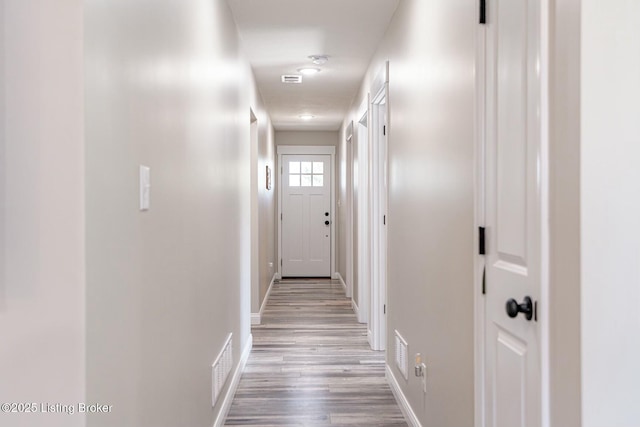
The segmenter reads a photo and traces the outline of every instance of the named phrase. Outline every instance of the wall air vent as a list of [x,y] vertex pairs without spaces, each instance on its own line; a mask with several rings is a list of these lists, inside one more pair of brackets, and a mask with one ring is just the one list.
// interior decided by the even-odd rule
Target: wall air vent
[[232,334],[230,333],[220,353],[217,357],[212,366],[212,407],[214,407],[217,401],[231,371],[233,366],[233,357],[232,348],[233,344],[232,339]]
[[407,343],[399,333],[396,329],[395,331],[395,360],[397,368],[398,368],[406,380],[408,378],[408,354]]
[[281,78],[282,83],[289,84],[298,84],[302,83],[302,76],[300,75],[282,75]]

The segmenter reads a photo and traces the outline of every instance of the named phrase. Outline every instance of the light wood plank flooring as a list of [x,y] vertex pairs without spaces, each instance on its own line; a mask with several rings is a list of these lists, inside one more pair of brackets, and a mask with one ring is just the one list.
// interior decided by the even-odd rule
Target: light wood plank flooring
[[338,282],[327,280],[285,280],[275,283],[263,316],[262,325],[253,327],[253,349],[226,421],[226,425],[290,426],[294,425],[367,426],[407,426],[400,410],[384,377],[384,353],[371,351],[367,341],[365,327],[358,323],[342,287]]

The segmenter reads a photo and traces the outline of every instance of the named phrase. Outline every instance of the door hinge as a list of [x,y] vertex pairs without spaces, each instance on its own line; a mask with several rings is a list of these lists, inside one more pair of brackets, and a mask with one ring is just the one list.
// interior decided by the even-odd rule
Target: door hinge
[[483,269],[482,282],[482,295],[486,295],[486,265]]
[[383,135],[386,136],[386,125],[384,125],[383,128]]
[[386,314],[386,304],[384,304],[383,307],[383,314]]
[[479,23],[482,24],[486,24],[486,0],[479,0]]
[[481,255],[485,255],[486,253],[485,240],[485,227],[479,227],[479,236],[478,234],[479,240],[479,254]]
[[383,215],[383,225],[386,225],[386,215]]
[[283,173],[283,168],[281,165],[281,176]]
[[281,212],[281,218],[280,218],[282,222],[283,218],[283,214]]
[[283,264],[283,262],[281,258],[280,261],[281,267]]
[[537,322],[538,320],[538,303],[536,300],[534,303],[534,321]]

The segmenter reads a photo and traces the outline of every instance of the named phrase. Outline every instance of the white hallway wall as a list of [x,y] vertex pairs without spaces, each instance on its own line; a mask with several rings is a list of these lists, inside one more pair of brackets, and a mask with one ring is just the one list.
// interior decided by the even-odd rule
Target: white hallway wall
[[640,140],[640,2],[633,0],[613,0],[605,3],[597,0],[582,0],[581,91],[581,221],[582,283],[581,297],[582,403],[583,427],[634,427],[640,425],[640,364],[640,254]]
[[[276,188],[278,181],[278,177],[276,173],[275,133],[270,121],[263,111],[263,119],[259,123],[258,166],[257,164],[258,190],[258,269],[259,273],[258,288],[254,293],[252,290],[252,313],[258,313],[263,303],[270,284],[277,270],[276,258],[277,254],[276,237],[275,233],[276,227]],[[266,189],[266,165],[271,169],[271,189]]]
[[[83,45],[83,2],[79,0],[56,2],[41,0],[3,0],[0,4],[0,225],[0,346],[0,402],[76,403],[85,401],[85,351],[84,202]],[[61,414],[9,414],[0,412],[0,425],[16,427],[27,426],[71,427],[84,426],[85,416]]]
[[[229,332],[233,332],[236,362],[250,334],[249,167],[249,107],[257,114],[264,136],[273,133],[247,62],[243,59],[233,18],[224,0],[130,2],[7,0],[0,3],[1,106],[0,152],[1,156],[2,281],[0,285],[0,400],[71,404],[85,401],[113,405],[113,412],[104,416],[0,414],[0,426],[148,426],[211,425],[220,405],[211,409],[211,365]],[[138,164],[151,166],[151,211],[138,212]]]
[[596,0],[560,0],[552,2],[551,149],[551,293],[550,308],[551,427],[634,427],[639,425],[640,411],[637,402],[640,379],[640,322],[637,307],[640,302],[640,244],[637,237],[640,232],[640,203],[636,195],[640,193],[640,124],[640,85],[637,77],[640,73],[640,4],[634,1],[616,0],[604,3]]
[[[465,0],[406,0],[400,3],[388,30],[370,66],[360,91],[343,126],[339,152],[345,153],[345,130],[351,120],[357,121],[356,113],[370,87],[372,81],[384,66],[386,60],[390,60],[389,183],[388,239],[388,301],[387,360],[422,425],[432,427],[472,426],[474,421],[474,343],[473,271],[474,107],[476,3]],[[428,391],[423,395],[420,380],[411,374],[407,382],[395,367],[392,336],[396,328],[407,341],[411,360],[414,353],[421,352],[427,365]]]
[[550,426],[555,427],[581,427],[581,355],[580,342],[581,316],[580,295],[581,291],[580,214],[580,92],[581,0],[560,0],[552,4],[550,24],[552,31],[550,53],[550,193],[550,294],[549,311],[550,327],[549,331],[550,407]]
[[[550,425],[554,427],[636,427],[640,418],[637,401],[640,370],[640,317],[636,308],[640,302],[640,244],[638,240],[640,207],[637,196],[640,192],[640,132],[638,118],[640,114],[640,39],[639,35],[640,3],[625,0],[603,3],[596,0],[559,0],[550,2],[551,44],[550,108],[551,200],[550,378]],[[402,2],[344,125],[355,118],[356,109],[386,58],[391,60],[390,106],[389,309],[389,334],[397,327],[408,339],[411,354],[422,350],[429,367],[429,392],[424,398],[414,377],[407,383],[393,370],[423,426],[473,425],[472,335],[471,274],[471,218],[472,182],[471,169],[473,113],[466,106],[473,105],[473,78],[475,5],[470,2]],[[448,209],[457,209],[447,220],[441,214]],[[443,375],[451,368],[466,375]]]
[[[87,395],[90,400],[114,404],[113,414],[88,417],[90,426],[148,426],[211,425],[221,403],[211,409],[211,366],[228,333],[233,333],[236,362],[250,334],[250,138],[250,107],[258,118],[263,136],[269,133],[269,122],[257,94],[249,65],[243,58],[234,20],[225,0],[158,1],[150,2],[86,2],[86,25],[85,74],[87,93]],[[138,212],[138,164],[151,166],[151,211]]]

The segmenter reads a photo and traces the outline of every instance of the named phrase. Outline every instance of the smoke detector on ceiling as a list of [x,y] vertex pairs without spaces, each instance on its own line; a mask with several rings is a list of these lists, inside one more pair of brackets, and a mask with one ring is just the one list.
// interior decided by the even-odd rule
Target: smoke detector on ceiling
[[302,83],[302,76],[300,75],[282,75],[281,78],[282,83],[289,84],[298,84]]
[[311,59],[312,63],[316,65],[323,65],[328,61],[328,57],[325,55],[312,55],[307,58]]

